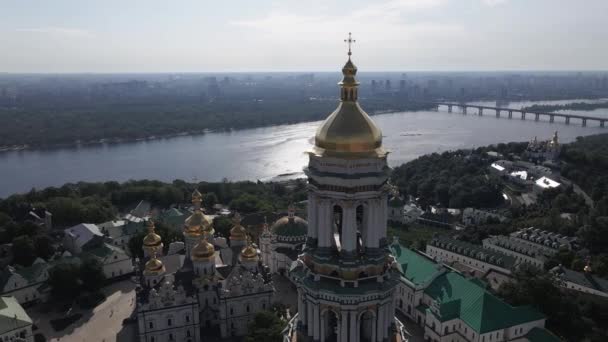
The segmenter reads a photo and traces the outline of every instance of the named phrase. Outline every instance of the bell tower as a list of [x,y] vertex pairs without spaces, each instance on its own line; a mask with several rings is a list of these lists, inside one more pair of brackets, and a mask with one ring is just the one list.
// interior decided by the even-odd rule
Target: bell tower
[[389,187],[387,183],[390,170],[387,163],[387,153],[382,147],[382,133],[358,103],[358,83],[356,79],[357,68],[351,60],[351,45],[354,41],[349,32],[349,38],[344,40],[349,44],[348,59],[342,70],[343,78],[340,84],[340,101],[337,108],[318,129],[315,136],[315,145],[309,153],[309,163],[305,170],[308,180],[308,235],[304,251],[290,271],[290,275],[296,282],[298,290],[298,307],[297,328],[298,336],[305,340],[346,342],[385,341],[394,335],[395,323],[395,291],[399,277],[394,260],[389,251],[386,237]]

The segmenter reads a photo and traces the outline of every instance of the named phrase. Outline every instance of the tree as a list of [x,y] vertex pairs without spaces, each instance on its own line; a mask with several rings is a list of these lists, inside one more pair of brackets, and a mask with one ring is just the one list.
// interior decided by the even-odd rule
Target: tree
[[213,192],[208,192],[210,193],[205,194],[203,199],[202,204],[205,208],[211,208],[216,204],[218,203],[218,199],[217,195]]
[[51,239],[45,235],[40,235],[35,238],[34,243],[35,249],[38,257],[48,260],[55,252],[55,248],[53,247]]
[[82,282],[83,288],[89,291],[94,292],[99,290],[103,285],[106,278],[103,272],[103,267],[100,261],[96,259],[92,258],[86,258],[83,262],[79,270],[79,276]]
[[214,218],[213,223],[214,228],[216,232],[217,233],[221,236],[228,238],[230,235],[230,229],[232,228],[233,224],[231,219],[225,216],[223,216],[219,215]]
[[48,283],[51,287],[51,292],[54,297],[60,300],[63,300],[76,297],[81,287],[81,282],[79,278],[79,266],[72,263],[61,263],[50,269]]
[[24,266],[30,266],[36,258],[36,250],[33,242],[31,238],[25,235],[16,237],[13,241],[12,246],[13,262]]
[[246,342],[282,342],[282,331],[284,327],[284,323],[278,316],[271,312],[267,311],[262,311],[255,314],[253,321],[249,324],[247,336],[245,339]]

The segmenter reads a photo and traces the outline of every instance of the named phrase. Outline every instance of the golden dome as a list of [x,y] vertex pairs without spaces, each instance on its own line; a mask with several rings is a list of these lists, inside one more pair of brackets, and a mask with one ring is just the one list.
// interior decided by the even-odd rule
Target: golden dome
[[215,248],[212,244],[208,242],[206,238],[204,238],[192,249],[191,254],[192,260],[207,260],[215,255]]
[[230,231],[230,239],[233,240],[246,240],[247,238],[247,232],[245,228],[240,224],[241,220],[240,216],[237,212],[234,216],[233,221],[234,225],[232,229]]
[[250,260],[258,257],[256,248],[252,245],[250,237],[247,237],[248,242],[246,247],[242,249],[241,254],[242,259]]
[[341,100],[337,108],[323,123],[318,129],[315,136],[315,151],[320,154],[338,154],[342,156],[352,154],[357,156],[364,155],[384,155],[385,153],[382,147],[382,133],[369,116],[360,106],[357,101],[358,83],[355,78],[357,71],[356,67],[349,57],[342,70],[343,74],[343,79],[339,84],[341,87]]
[[196,209],[191,216],[188,217],[185,221],[185,225],[184,232],[189,235],[193,235],[193,236],[202,234],[204,231],[208,231],[211,225],[208,219],[203,213],[200,209]]
[[155,228],[154,223],[151,219],[149,220],[148,220],[146,224],[148,229],[148,234],[144,237],[143,242],[144,247],[157,247],[162,243],[162,239],[159,235],[155,233]]
[[152,258],[146,262],[144,269],[144,275],[157,275],[165,272],[165,268],[161,260],[157,259],[155,254]]

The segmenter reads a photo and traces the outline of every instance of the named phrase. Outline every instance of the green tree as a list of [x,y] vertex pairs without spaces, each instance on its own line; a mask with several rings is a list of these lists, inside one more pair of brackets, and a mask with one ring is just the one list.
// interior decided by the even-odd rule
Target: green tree
[[57,299],[62,300],[74,298],[78,295],[81,288],[81,281],[79,278],[79,266],[71,263],[61,263],[50,269],[48,283],[50,286],[52,295]]
[[205,208],[211,209],[214,205],[218,203],[218,199],[217,195],[213,192],[210,192],[205,194],[203,199],[202,204]]
[[248,327],[248,332],[245,341],[248,342],[282,342],[282,335],[281,333],[284,327],[284,322],[274,313],[267,311],[261,311],[255,315],[253,320]]
[[47,260],[55,253],[55,249],[50,238],[46,235],[39,235],[34,240],[34,244],[37,256]]
[[25,235],[16,237],[13,241],[12,246],[13,262],[24,266],[30,266],[36,258],[36,251],[34,243],[30,237]]
[[232,228],[233,224],[233,223],[230,217],[224,216],[218,215],[220,216],[216,216],[213,220],[213,226],[216,233],[221,236],[228,238],[230,235],[230,229]]
[[86,258],[82,263],[79,269],[79,276],[82,282],[83,288],[89,291],[94,292],[99,290],[103,285],[105,280],[105,276],[103,272],[103,267],[100,261],[96,259],[92,258]]

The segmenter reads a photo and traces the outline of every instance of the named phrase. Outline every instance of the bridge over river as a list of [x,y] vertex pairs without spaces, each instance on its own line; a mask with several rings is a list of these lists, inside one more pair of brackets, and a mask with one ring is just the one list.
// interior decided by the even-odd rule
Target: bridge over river
[[437,110],[440,107],[447,107],[447,112],[452,113],[454,108],[459,109],[462,114],[466,114],[471,111],[477,111],[476,115],[483,116],[485,111],[492,112],[498,118],[505,114],[508,119],[512,119],[514,114],[524,120],[533,117],[535,121],[540,121],[541,116],[548,117],[551,123],[555,122],[555,118],[563,119],[564,124],[570,124],[571,120],[574,119],[580,122],[583,127],[587,126],[588,121],[596,122],[599,123],[599,127],[604,127],[608,117],[598,117],[564,113],[542,112],[525,110],[521,109],[505,108],[458,103],[440,102],[429,102],[432,104],[437,106]]

